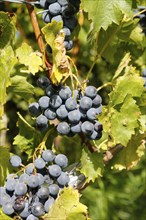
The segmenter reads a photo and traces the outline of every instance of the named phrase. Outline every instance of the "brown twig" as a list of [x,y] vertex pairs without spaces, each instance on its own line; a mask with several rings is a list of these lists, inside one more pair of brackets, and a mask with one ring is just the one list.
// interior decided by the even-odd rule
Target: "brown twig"
[[87,139],[86,141],[86,138],[83,133],[80,133],[79,135],[82,141],[82,143],[86,145],[91,153],[93,153],[97,151],[97,147],[96,149]]

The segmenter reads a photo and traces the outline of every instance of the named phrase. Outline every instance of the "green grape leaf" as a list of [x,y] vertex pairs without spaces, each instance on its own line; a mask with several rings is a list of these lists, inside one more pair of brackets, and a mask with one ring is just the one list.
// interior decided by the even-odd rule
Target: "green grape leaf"
[[13,18],[9,18],[11,17],[7,14],[9,13],[5,13],[1,11],[0,14],[0,49],[2,49],[6,46],[7,46],[11,43],[12,43],[15,38],[15,23]]
[[11,84],[10,79],[10,74],[13,68],[17,61],[17,59],[15,58],[13,50],[11,46],[8,46],[1,50],[0,51],[0,118],[3,114],[3,106],[6,102],[6,88]]
[[18,149],[22,152],[25,152],[28,156],[28,157],[32,155],[34,150],[41,141],[41,133],[36,130],[32,126],[28,124],[26,120],[18,113],[19,118],[18,121],[19,132],[17,136],[14,139],[13,145],[17,145],[17,151]]
[[124,146],[126,146],[129,141],[131,138],[131,137],[135,132],[135,128],[139,127],[138,120],[140,116],[140,111],[137,105],[135,100],[130,96],[132,95],[127,95],[121,107],[120,111],[118,111],[115,109],[112,115],[111,120],[111,134],[116,143],[120,143]]
[[0,146],[0,186],[3,186],[5,184],[5,180],[7,176],[9,173],[10,169],[10,165],[9,161],[10,155],[9,148],[7,147]]
[[12,220],[14,219],[9,216],[3,213],[2,208],[0,208],[0,219],[3,220]]
[[92,153],[88,151],[90,150],[84,149],[82,151],[81,160],[80,158],[81,163],[81,167],[80,172],[85,175],[86,179],[87,177],[86,182],[92,181],[93,183],[97,177],[102,176],[103,170],[103,155],[99,154],[101,153],[96,152]]
[[111,0],[88,0],[82,0],[82,4],[81,5],[82,9],[86,12],[88,12],[88,17],[93,23],[93,31],[95,32],[99,32],[101,28],[105,30],[107,30],[107,29],[112,23],[119,24],[123,17],[123,15],[127,16],[131,16],[132,19],[131,3],[130,1],[122,0],[123,1]]
[[87,216],[87,207],[79,202],[79,198],[80,196],[77,190],[75,190],[71,187],[67,188],[63,188],[65,189],[61,190],[59,196],[56,200],[54,204],[44,218],[44,220],[49,220],[47,219],[54,220],[59,220],[57,219],[64,220],[72,220],[77,219],[86,220],[90,220]]
[[39,53],[37,52],[33,52],[32,48],[27,44],[26,43],[22,43],[21,47],[19,47],[16,51],[16,55],[20,63],[26,65],[24,66],[28,67],[28,72],[33,74],[34,76],[40,69],[41,71],[41,67],[43,64],[42,58],[41,58]]
[[11,86],[9,86],[8,91],[9,92],[10,92],[15,95],[16,94],[20,96],[26,100],[27,102],[29,98],[30,99],[34,93],[34,87],[26,81],[26,77],[20,76],[17,75],[17,76],[12,77],[11,80]]
[[62,79],[62,78],[68,74],[70,70],[69,65],[68,59],[66,55],[66,50],[64,46],[64,32],[62,32],[60,31],[63,26],[62,22],[58,22],[54,21],[42,28],[42,31],[44,35],[46,41],[50,46],[52,48],[53,64],[52,70],[51,79],[54,84],[59,84]]
[[125,148],[117,154],[117,155],[112,161],[111,167],[114,169],[122,170],[123,169],[128,169],[128,170],[137,165],[137,164],[142,156],[144,156],[145,147],[144,145],[144,141],[145,135],[138,132],[134,135],[133,134],[131,139]]
[[129,74],[119,77],[117,81],[113,91],[110,94],[111,106],[114,106],[119,104],[123,102],[124,98],[128,95],[126,94],[131,94],[133,98],[134,97],[140,97],[142,94],[144,90],[143,86],[143,82],[142,77],[137,76],[134,70],[134,73],[133,74]]

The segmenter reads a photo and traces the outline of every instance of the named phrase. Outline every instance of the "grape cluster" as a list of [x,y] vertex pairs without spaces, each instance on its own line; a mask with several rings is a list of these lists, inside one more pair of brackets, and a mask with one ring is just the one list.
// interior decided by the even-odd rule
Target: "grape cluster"
[[[22,163],[21,157],[14,155],[10,158],[10,162],[13,167],[17,167],[22,166],[23,168],[23,174],[21,171],[16,174],[9,174],[6,179],[5,187],[0,187],[0,206],[2,206],[2,211],[7,215],[12,216],[19,216],[23,219],[28,220],[38,220],[40,216],[41,216],[48,212],[57,197],[59,190],[70,185],[71,178],[69,172],[65,172],[64,170],[68,165],[68,158],[63,154],[55,155],[52,150],[47,149],[43,151],[41,157],[36,158],[33,163],[31,163],[26,166],[22,165]],[[20,175],[17,174],[20,173]]]
[[144,86],[146,89],[146,67],[142,72],[142,77],[144,81]]
[[[73,42],[70,38],[72,32],[76,26],[77,24],[77,20],[75,16],[73,15],[79,11],[80,0],[40,0],[40,6],[44,9],[45,9],[42,15],[42,18],[45,23],[49,23],[53,21],[54,20],[58,22],[61,21],[63,22],[63,30],[65,34],[65,38],[64,45],[66,49],[67,50],[68,50],[72,49],[73,45]],[[50,53],[50,49],[48,45],[47,48]]]
[[102,134],[102,126],[97,119],[97,116],[101,113],[102,109],[102,101],[101,97],[97,93],[97,89],[93,86],[87,86],[85,89],[85,94],[79,90],[74,90],[73,93],[68,86],[62,86],[56,87],[53,85],[51,85],[49,79],[46,77],[42,77],[38,79],[38,85],[45,90],[46,94],[39,99],[38,102],[31,103],[29,106],[29,111],[32,116],[36,117],[36,123],[38,128],[42,131],[48,128],[48,120],[52,120],[57,119],[59,120],[59,124],[57,126],[57,130],[60,135],[65,135],[72,136],[76,134],[83,133],[90,139],[93,140],[101,138]]
[[[141,19],[139,21],[140,25],[142,28],[144,34],[146,35],[146,11],[142,13],[135,17],[137,18]],[[134,13],[136,14],[140,12],[141,11],[145,10],[146,8],[145,6],[138,6],[138,10],[137,8]]]

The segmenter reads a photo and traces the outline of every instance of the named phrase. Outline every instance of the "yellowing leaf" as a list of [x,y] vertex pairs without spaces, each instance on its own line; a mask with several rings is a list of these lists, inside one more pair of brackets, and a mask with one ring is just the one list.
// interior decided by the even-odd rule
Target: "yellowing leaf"
[[69,187],[62,190],[61,191],[59,196],[52,207],[49,212],[44,218],[44,220],[72,220],[77,219],[86,220],[90,220],[87,216],[87,207],[79,202],[79,198],[80,196],[77,190],[72,189],[74,188]]
[[5,183],[6,178],[9,173],[10,165],[9,161],[10,155],[9,149],[6,147],[4,147],[0,146],[0,186],[3,186]]
[[34,75],[36,73],[40,70],[41,70],[41,66],[43,65],[43,62],[41,58],[37,53],[32,51],[32,49],[28,44],[24,43],[16,50],[16,56],[17,56],[20,63],[23,64],[28,67],[28,71]]

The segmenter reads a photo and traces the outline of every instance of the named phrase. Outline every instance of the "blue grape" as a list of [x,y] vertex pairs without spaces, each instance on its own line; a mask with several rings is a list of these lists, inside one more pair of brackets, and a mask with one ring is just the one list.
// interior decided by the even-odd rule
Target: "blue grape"
[[95,87],[93,86],[87,86],[85,89],[85,95],[93,99],[94,98],[96,97],[97,91]]
[[94,131],[94,127],[93,123],[89,122],[90,121],[86,121],[82,123],[81,128],[82,132],[85,133],[89,134],[93,132]]
[[14,201],[14,203],[13,208],[17,211],[22,211],[25,207],[25,201],[23,197],[16,197]]
[[65,34],[65,38],[68,38],[71,34],[71,32],[69,28],[65,27],[63,27],[63,29],[61,30],[63,30]]
[[64,6],[68,4],[68,1],[66,0],[58,0],[58,3],[62,6]]
[[84,110],[84,111],[90,109],[92,106],[92,99],[86,96],[85,96],[81,98],[80,103],[80,108]]
[[48,6],[47,1],[48,0],[40,0],[40,4],[42,8],[46,8]]
[[63,119],[67,118],[68,114],[68,112],[65,106],[66,105],[62,105],[56,110],[56,113],[57,117],[61,120],[65,120]]
[[57,177],[61,174],[61,170],[60,166],[59,166],[55,164],[53,165],[51,165],[48,167],[49,173],[52,177]]
[[46,183],[50,185],[53,184],[53,180],[51,179],[49,175],[44,175],[44,183]]
[[10,173],[12,174],[8,174],[7,178],[6,176],[6,181],[10,179],[18,179],[18,175],[14,173]]
[[95,108],[91,108],[87,111],[86,115],[87,113],[87,118],[92,121],[96,119],[97,111]]
[[78,123],[79,122],[81,118],[81,114],[80,114],[79,110],[73,110],[72,112],[71,110],[68,114],[68,116],[69,122],[74,123]]
[[51,208],[54,202],[55,201],[53,197],[49,197],[49,199],[45,202],[44,207],[46,212],[48,213],[50,208]]
[[96,114],[100,114],[102,111],[102,105],[100,105],[100,106],[96,108]]
[[72,93],[70,88],[67,86],[65,86],[61,88],[59,92],[59,96],[60,96],[62,100],[65,100],[71,97]]
[[12,157],[11,155],[10,162],[13,167],[19,167],[22,162],[21,158],[19,156],[15,155],[13,155]]
[[88,137],[92,140],[95,140],[97,138],[98,134],[98,132],[94,130]]
[[25,208],[19,213],[20,217],[25,218],[26,218],[31,214],[31,210],[29,208],[29,204],[27,200],[25,203]]
[[54,15],[58,15],[61,11],[61,7],[59,3],[55,2],[55,3],[50,4],[48,9],[50,13],[50,14]]
[[50,120],[52,120],[56,118],[56,113],[54,109],[53,108],[49,108],[45,110],[44,115]]
[[18,183],[15,188],[15,192],[14,193],[18,196],[22,196],[26,194],[27,192],[27,185],[24,183]]
[[29,176],[29,175],[25,173],[23,174],[19,177],[19,182],[22,183],[22,182],[27,184]]
[[28,220],[38,220],[40,219],[35,216],[31,214],[25,219]]
[[35,188],[39,186],[39,180],[37,176],[36,175],[33,175],[29,176],[28,182],[28,186],[31,188]]
[[13,179],[8,179],[6,183],[6,189],[9,191],[14,191],[16,186],[18,182],[17,180]]
[[27,165],[26,170],[25,169],[26,174],[31,175],[33,173],[34,169],[34,167],[33,163],[31,163]]
[[39,106],[43,109],[45,109],[49,107],[49,103],[50,99],[48,96],[43,96],[38,100]]
[[37,195],[40,199],[47,199],[49,196],[49,188],[48,187],[40,186],[42,187],[38,190]]
[[35,203],[32,205],[31,211],[34,216],[39,217],[45,214],[45,212],[43,204],[39,202]]
[[101,132],[103,128],[101,123],[97,121],[96,122],[94,125],[94,127],[95,131],[99,132],[100,130]]
[[2,210],[5,214],[10,215],[12,215],[14,213],[13,204],[10,202],[5,203],[2,207]]
[[65,18],[64,21],[64,25],[70,29],[71,30],[72,30],[76,27],[77,23],[77,21],[76,17],[72,16],[73,17]]
[[50,98],[50,106],[55,109],[56,109],[62,104],[62,100],[59,95],[52,95]]
[[65,105],[68,111],[69,110],[70,111],[76,109],[77,105],[77,103],[75,99],[71,97],[69,98],[65,101]]
[[45,76],[43,77],[38,78],[37,82],[38,86],[44,89],[48,87],[50,84],[50,80],[46,77]]
[[0,205],[4,205],[5,203],[9,202],[11,197],[7,194],[5,193],[1,194],[0,195]]
[[88,111],[81,109],[79,106],[79,109],[78,109],[81,115],[81,119],[86,119],[87,117],[86,112]]
[[42,16],[42,20],[46,23],[50,23],[51,22],[51,18],[50,14],[47,13],[49,12],[43,12]]
[[47,86],[45,90],[46,94],[46,95],[50,97],[51,96],[55,93],[55,91],[52,86],[53,85],[49,85],[48,88]]
[[6,194],[6,188],[4,187],[0,187],[0,196],[3,196],[1,195]]
[[36,160],[35,158],[34,164],[37,169],[43,169],[44,168],[46,164],[44,160],[41,158],[37,158]]
[[44,152],[43,150],[42,157],[46,162],[52,162],[54,160],[55,156],[52,150],[45,150]]
[[38,177],[39,186],[41,186],[44,182],[44,178],[42,174],[40,173],[36,173],[37,179]]
[[99,97],[98,93],[95,98],[93,100],[93,106],[95,107],[99,107],[101,105],[102,101],[102,99],[100,95]]
[[31,115],[35,117],[36,116],[38,116],[41,112],[39,104],[36,102],[32,103],[31,103],[28,108]]
[[59,186],[57,184],[53,184],[49,186],[50,195],[54,196],[58,196],[57,195],[59,191]]
[[70,127],[68,123],[66,122],[62,122],[58,124],[57,129],[58,133],[62,135],[66,135],[69,134],[70,130]]
[[71,132],[75,134],[82,132],[81,131],[81,122],[80,122],[76,124],[72,124],[71,127]]
[[52,17],[51,22],[55,20],[57,22],[63,21],[61,15],[57,15],[57,16]]
[[71,50],[73,47],[73,41],[71,40],[65,40],[64,43],[64,47],[65,45],[66,50]]
[[62,174],[57,178],[58,185],[59,184],[63,186],[67,185],[69,181],[69,176],[64,172],[60,173]]
[[36,123],[39,129],[40,127],[40,129],[43,128],[47,128],[48,124],[46,123],[48,123],[48,119],[43,115],[41,115],[36,118]]
[[60,166],[64,168],[65,167],[68,165],[68,158],[63,154],[58,154],[55,158],[55,163]]

